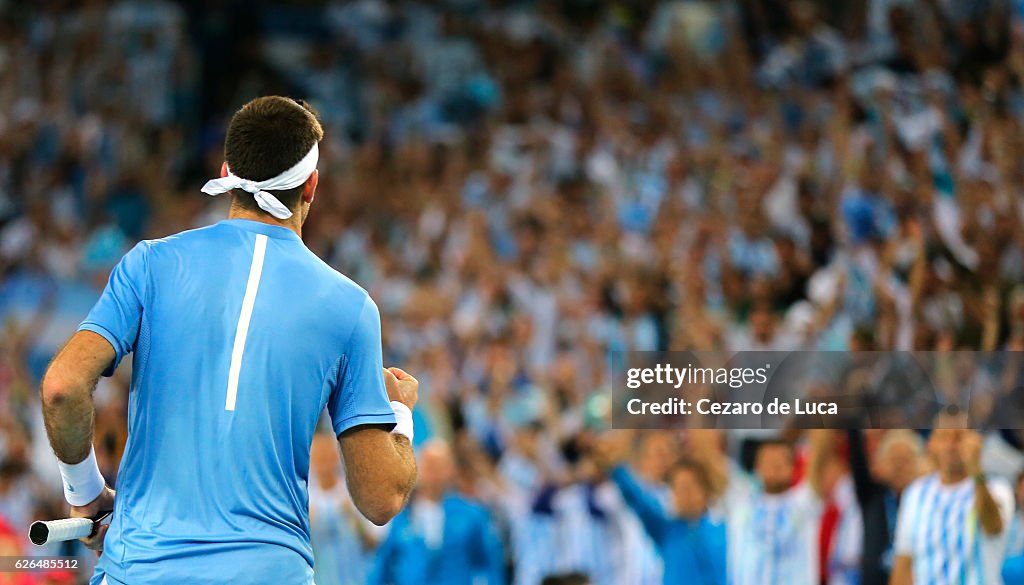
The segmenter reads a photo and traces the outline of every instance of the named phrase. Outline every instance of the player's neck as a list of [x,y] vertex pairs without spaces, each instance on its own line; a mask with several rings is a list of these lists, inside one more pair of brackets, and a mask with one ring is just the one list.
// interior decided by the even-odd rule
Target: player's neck
[[294,232],[301,238],[302,236],[302,220],[299,213],[292,214],[292,217],[286,220],[279,220],[265,213],[259,213],[248,210],[232,204],[228,216],[229,219],[241,219],[263,223],[286,228]]

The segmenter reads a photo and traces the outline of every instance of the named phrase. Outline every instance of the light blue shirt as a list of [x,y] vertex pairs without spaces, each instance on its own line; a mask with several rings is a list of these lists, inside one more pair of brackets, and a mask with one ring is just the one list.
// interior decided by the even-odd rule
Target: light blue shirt
[[[908,486],[901,497],[894,542],[894,553],[911,558],[915,582],[933,585],[995,585],[1001,583],[1000,572],[1006,550],[1005,533],[989,536],[981,528],[976,509],[974,480],[967,478],[955,484],[944,484],[936,473],[916,479]],[[1011,519],[1013,504],[1013,495],[1010,486],[1002,479],[992,478],[986,483],[991,496],[999,509],[1005,527]]]
[[364,424],[395,425],[383,382],[379,312],[365,291],[312,254],[295,233],[285,228],[246,220],[228,220],[209,227],[137,244],[113,270],[108,286],[80,329],[101,334],[117,352],[107,376],[127,354],[134,353],[129,408],[129,435],[118,476],[115,510],[93,585],[106,576],[110,585],[311,583],[313,576],[307,486],[311,440],[321,411],[327,406],[336,434]]
[[378,550],[374,567],[366,583],[373,585],[500,585],[506,584],[503,548],[494,528],[494,523],[489,513],[482,505],[454,493],[448,493],[436,505],[415,499],[392,521],[388,535]]
[[726,515],[728,552],[731,556],[728,566],[730,585],[816,585],[819,580],[818,536],[823,504],[806,480],[780,494],[769,494],[754,486],[744,484],[745,480],[737,472],[730,476],[730,489],[726,492],[724,507]]
[[689,520],[669,514],[657,496],[647,490],[629,470],[621,466],[612,471],[611,478],[621,492],[624,500],[636,514],[661,554],[664,565],[663,584],[668,585],[725,585],[727,581],[727,530],[725,524],[719,522],[706,513],[697,520]]

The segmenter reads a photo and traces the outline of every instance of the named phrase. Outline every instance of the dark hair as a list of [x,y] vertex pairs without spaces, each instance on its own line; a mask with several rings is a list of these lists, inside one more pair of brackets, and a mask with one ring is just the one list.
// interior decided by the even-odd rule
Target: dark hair
[[591,582],[585,574],[577,572],[559,575],[546,576],[542,582],[542,585],[587,585]]
[[[231,172],[240,177],[254,181],[262,181],[273,177],[290,168],[300,161],[314,145],[323,138],[323,130],[315,112],[304,101],[278,96],[265,96],[250,101],[235,113],[230,122],[225,136],[224,155]],[[303,189],[301,185],[289,190],[269,191],[286,206],[292,209],[297,205]],[[233,194],[235,203],[245,209],[262,213],[252,195],[237,189]]]
[[23,462],[16,459],[6,458],[0,463],[0,480],[12,478],[16,478],[22,475],[26,472],[27,468]]

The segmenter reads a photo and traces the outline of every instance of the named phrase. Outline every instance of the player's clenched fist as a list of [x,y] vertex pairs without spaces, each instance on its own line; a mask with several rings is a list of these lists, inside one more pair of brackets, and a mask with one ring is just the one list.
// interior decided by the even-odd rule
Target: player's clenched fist
[[410,410],[414,408],[418,398],[418,380],[411,375],[399,368],[394,367],[384,369],[385,384],[387,393],[389,400],[401,402],[407,406]]

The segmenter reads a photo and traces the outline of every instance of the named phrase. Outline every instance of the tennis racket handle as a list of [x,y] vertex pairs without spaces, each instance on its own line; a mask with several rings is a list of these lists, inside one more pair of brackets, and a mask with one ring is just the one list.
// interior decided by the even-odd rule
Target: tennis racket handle
[[89,518],[70,518],[61,520],[45,521],[37,521],[32,523],[29,533],[30,539],[35,545],[42,546],[50,543],[85,538],[92,534],[94,527],[94,521]]

